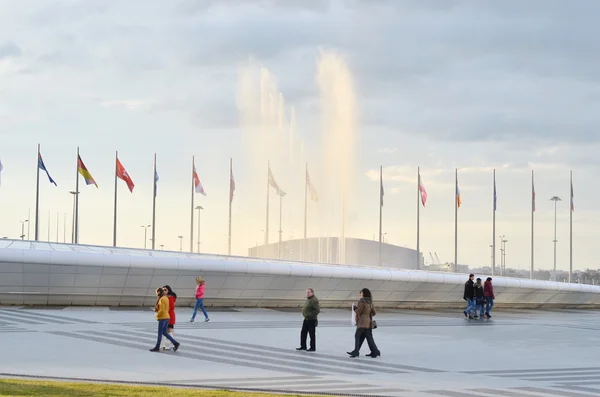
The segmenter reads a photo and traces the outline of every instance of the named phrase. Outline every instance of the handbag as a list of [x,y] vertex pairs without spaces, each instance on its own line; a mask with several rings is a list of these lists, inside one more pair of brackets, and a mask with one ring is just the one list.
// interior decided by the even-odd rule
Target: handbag
[[376,320],[372,320],[372,329],[377,329],[378,327]]

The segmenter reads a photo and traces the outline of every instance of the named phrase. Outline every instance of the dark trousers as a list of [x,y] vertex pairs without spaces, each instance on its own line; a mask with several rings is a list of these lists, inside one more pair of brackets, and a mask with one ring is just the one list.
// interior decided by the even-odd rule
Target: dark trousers
[[353,352],[355,354],[359,353],[363,343],[366,338],[371,354],[379,355],[380,352],[373,338],[372,329],[366,328],[357,328],[355,334],[355,348]]
[[301,335],[300,347],[306,349],[307,345],[306,344],[307,335],[310,335],[310,349],[316,349],[316,333],[317,319],[305,319],[302,326]]

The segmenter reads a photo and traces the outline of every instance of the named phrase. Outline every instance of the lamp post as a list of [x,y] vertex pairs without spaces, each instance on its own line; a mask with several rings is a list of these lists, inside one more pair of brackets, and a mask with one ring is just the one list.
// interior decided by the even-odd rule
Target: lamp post
[[553,241],[554,245],[554,249],[553,268],[553,281],[556,281],[556,277],[557,249],[557,202],[559,201],[563,201],[557,196],[555,196],[550,199],[550,201],[554,201],[554,237]]
[[505,237],[505,235],[501,235],[500,237],[499,235],[500,243],[500,262],[501,260],[500,266],[501,276],[505,275],[504,274],[504,246],[503,241]]
[[494,255],[494,247],[491,243],[491,245],[489,245],[491,252],[491,256],[490,258],[491,262],[491,266],[493,269],[494,261],[493,262]]
[[198,224],[197,243],[197,252],[200,253],[200,247],[201,241],[200,241],[201,221],[201,210],[205,209],[201,206],[197,206],[194,208],[198,210]]
[[25,236],[24,230],[24,227],[25,223],[28,223],[28,220],[23,220],[25,221],[20,221],[21,225],[21,236],[20,236],[23,241]]
[[151,227],[151,225],[146,225],[148,226],[142,225],[141,226],[143,229],[144,227],[144,249],[147,249],[147,229]]
[[70,194],[73,195],[73,208],[72,217],[73,221],[72,226],[72,238],[71,243],[75,243],[75,223],[76,213],[75,215],[76,209],[76,195],[80,194],[78,193],[80,192],[73,191],[69,191]]
[[180,251],[182,251],[183,243],[183,236],[178,236],[178,237],[180,240]]
[[502,257],[503,267],[503,271],[505,271],[506,267],[506,243],[509,241],[505,239],[501,240],[501,241],[503,245],[502,253],[503,259]]
[[160,245],[162,251],[164,249],[164,245]]

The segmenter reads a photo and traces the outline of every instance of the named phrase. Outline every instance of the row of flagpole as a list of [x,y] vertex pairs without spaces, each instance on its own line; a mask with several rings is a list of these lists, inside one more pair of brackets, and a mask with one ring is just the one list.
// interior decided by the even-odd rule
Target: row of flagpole
[[[416,228],[417,240],[416,254],[417,256],[417,269],[421,268],[420,245],[420,210],[421,204],[424,208],[427,200],[427,193],[421,179],[420,170],[420,166],[417,169],[417,224]],[[458,169],[455,169],[455,184],[454,207],[455,211],[454,238],[454,272],[457,272],[458,260],[458,210],[461,206],[462,202],[458,181]],[[569,276],[568,281],[571,282],[573,270],[573,220],[574,204],[573,181],[573,172],[570,170],[570,200],[569,233]],[[536,208],[535,202],[536,198],[534,178],[534,172],[532,169],[531,174],[531,248],[530,279],[533,279],[534,273],[534,262],[535,220],[534,215]],[[493,174],[492,248],[492,266],[491,271],[494,276],[496,264],[496,222],[497,200],[496,177],[496,171],[494,168]],[[384,191],[383,184],[383,167],[380,166],[379,231],[379,264],[382,265],[382,216]]]
[[[79,175],[83,177],[87,185],[93,185],[99,187],[81,159],[78,146],[77,154],[76,185],[74,195],[73,243],[79,243],[78,225],[79,197]],[[115,176],[113,230],[113,246],[116,246],[117,239],[118,179],[124,180],[131,193],[135,186],[131,178],[120,161],[116,151],[115,156]],[[280,198],[279,241],[280,246],[282,240],[281,219],[283,200],[286,194],[276,182],[268,162],[265,242],[266,246],[269,241],[269,195],[271,187],[275,189],[277,194]],[[420,249],[420,206],[426,207],[427,193],[421,179],[420,168],[417,168],[417,267],[421,268]],[[194,218],[194,203],[195,193],[206,195],[195,168],[195,160],[193,156],[191,177],[192,187],[190,217],[190,252],[193,252]],[[37,160],[35,226],[34,232],[35,240],[39,240],[39,176],[40,170],[45,172],[51,184],[57,185],[50,175],[43,160],[38,143]],[[458,257],[458,210],[462,204],[458,180],[458,169],[455,169],[455,220],[454,271],[457,271]],[[307,230],[308,192],[312,201],[318,201],[318,195],[315,188],[311,182],[308,170],[308,164],[306,164],[305,175],[304,234],[306,239]],[[495,271],[497,190],[496,192],[496,173],[493,169],[493,191],[492,250],[492,275]],[[535,203],[535,193],[534,172],[532,169],[531,242],[531,257],[530,278],[533,278],[534,271]],[[574,211],[572,170],[570,176],[570,208],[569,229],[570,235],[569,244],[570,248],[569,257],[569,281],[571,280],[573,267],[572,216]],[[155,236],[157,184],[159,180],[157,169],[156,154],[154,154],[154,181],[152,215],[152,249],[155,249]],[[382,230],[384,194],[383,179],[383,166],[380,170],[379,257],[379,263],[382,264]],[[234,195],[235,187],[232,164],[232,159],[230,159],[229,174],[230,183],[228,233],[228,254],[231,254],[231,207]],[[0,162],[0,171],[2,166]]]
[[[79,205],[79,176],[83,177],[87,186],[92,184],[99,187],[81,159],[78,146],[77,153],[76,178],[74,195],[73,224],[72,243],[78,244],[79,240],[79,227],[78,223]],[[113,246],[117,246],[118,182],[119,179],[123,180],[127,185],[130,192],[133,192],[135,185],[133,181],[120,161],[117,151],[115,157],[113,232]],[[39,182],[40,170],[46,173],[50,183],[58,186],[50,174],[46,167],[42,157],[39,143],[37,153],[36,193],[35,214],[34,240],[39,242],[39,208],[40,186]],[[193,252],[194,222],[194,196],[196,192],[206,196],[206,195],[195,168],[195,159],[193,156],[192,161],[192,167],[191,182],[192,186],[191,205],[191,213],[190,220],[191,224],[190,235],[190,252]],[[157,159],[155,153],[154,158],[152,216],[152,249],[155,249],[156,235],[156,208],[157,186],[159,179],[157,168]],[[231,207],[234,195],[235,187],[235,183],[233,175],[232,160],[230,158],[229,176],[230,180],[229,209],[229,223],[228,254],[231,254]]]

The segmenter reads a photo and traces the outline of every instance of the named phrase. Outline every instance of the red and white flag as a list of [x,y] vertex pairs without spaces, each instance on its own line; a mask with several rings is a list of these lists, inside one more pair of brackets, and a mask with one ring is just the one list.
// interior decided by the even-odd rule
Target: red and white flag
[[427,194],[426,190],[423,185],[421,180],[420,173],[419,175],[418,188],[420,193],[422,205],[425,207],[427,199]]
[[134,183],[122,164],[121,163],[119,159],[117,157],[116,164],[116,176],[120,179],[124,181],[125,181],[130,192],[133,192],[134,187]]
[[198,175],[196,171],[195,165],[194,164],[193,171],[193,179],[195,188],[195,192],[203,195],[206,196],[206,194],[204,190]]

